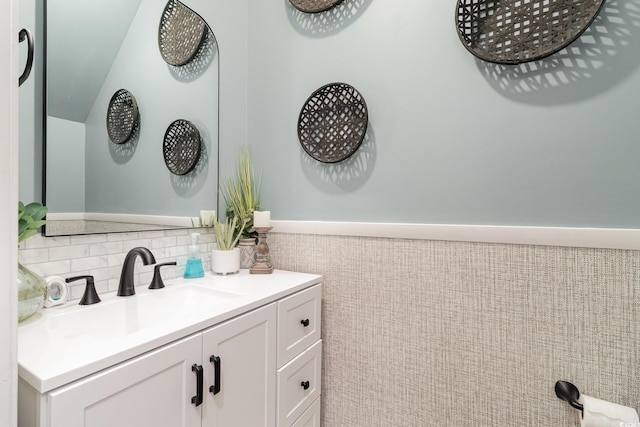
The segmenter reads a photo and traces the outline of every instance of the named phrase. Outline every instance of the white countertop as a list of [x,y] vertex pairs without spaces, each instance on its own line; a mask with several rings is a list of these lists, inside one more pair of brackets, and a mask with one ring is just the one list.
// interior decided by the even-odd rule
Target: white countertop
[[166,288],[157,290],[149,290],[144,287],[136,287],[136,295],[128,297],[117,297],[115,292],[100,296],[103,301],[95,305],[81,306],[75,301],[60,307],[43,309],[40,313],[20,324],[18,330],[18,352],[19,376],[37,390],[43,393],[224,321],[245,312],[277,300],[287,295],[321,282],[322,276],[276,270],[273,274],[251,275],[246,269],[237,274],[222,277],[208,272],[203,279],[177,279],[165,281]]

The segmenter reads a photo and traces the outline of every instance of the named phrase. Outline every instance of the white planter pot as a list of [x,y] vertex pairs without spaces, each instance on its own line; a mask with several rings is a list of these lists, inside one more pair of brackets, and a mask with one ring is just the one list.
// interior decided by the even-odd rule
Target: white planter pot
[[237,248],[233,248],[235,249],[229,251],[217,250],[212,250],[212,272],[220,274],[225,274],[235,273],[239,271],[240,267],[240,250]]

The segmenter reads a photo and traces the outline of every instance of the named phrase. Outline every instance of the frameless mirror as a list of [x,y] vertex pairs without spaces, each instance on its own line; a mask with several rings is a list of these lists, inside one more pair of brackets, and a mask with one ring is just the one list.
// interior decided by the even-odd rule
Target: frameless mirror
[[[46,61],[45,74],[44,201],[49,209],[46,236],[149,230],[193,226],[192,220],[203,209],[213,210],[217,206],[218,170],[218,103],[219,56],[214,34],[207,24],[197,52],[189,62],[178,67],[164,61],[159,49],[159,28],[168,0],[45,0]],[[177,176],[167,168],[165,138],[170,125],[178,119],[187,120],[198,130],[201,140],[199,158],[192,171]],[[128,141],[120,144],[113,143],[107,132],[107,113],[112,95],[124,88],[136,99],[140,120]],[[176,151],[181,155],[179,139]]]

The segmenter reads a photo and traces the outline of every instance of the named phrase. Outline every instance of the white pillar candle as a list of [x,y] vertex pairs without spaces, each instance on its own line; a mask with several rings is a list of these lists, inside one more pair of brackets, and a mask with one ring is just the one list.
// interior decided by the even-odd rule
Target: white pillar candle
[[270,227],[270,211],[254,211],[254,222],[253,226],[256,227]]

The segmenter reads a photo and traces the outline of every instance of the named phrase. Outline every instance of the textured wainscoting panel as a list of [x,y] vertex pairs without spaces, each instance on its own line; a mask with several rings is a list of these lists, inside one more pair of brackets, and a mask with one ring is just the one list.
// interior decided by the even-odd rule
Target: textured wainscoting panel
[[578,413],[556,397],[552,388],[558,379],[570,380],[584,393],[640,409],[640,304],[638,298],[640,279],[640,252],[619,250],[329,236],[272,233],[268,239],[275,268],[323,274],[325,278],[323,301],[323,427],[419,426],[579,426]]

